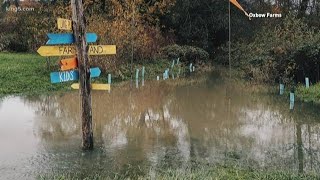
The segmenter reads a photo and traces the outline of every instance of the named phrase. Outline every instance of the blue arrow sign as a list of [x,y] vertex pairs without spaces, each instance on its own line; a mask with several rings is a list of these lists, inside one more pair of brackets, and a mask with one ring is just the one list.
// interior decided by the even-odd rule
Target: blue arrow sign
[[[54,72],[50,73],[51,83],[58,83],[77,80],[79,79],[79,74],[78,70],[71,70],[73,71],[68,71]],[[101,70],[98,68],[90,68],[90,77],[92,78],[99,77],[101,73]]]
[[[69,33],[56,34],[52,33],[48,33],[47,35],[49,39],[46,44],[48,45],[65,44],[71,44],[75,42],[75,40],[73,34]],[[88,43],[93,43],[97,41],[97,34],[93,33],[86,33],[86,39]]]
[[101,70],[97,67],[95,68],[90,68],[90,77],[92,78],[99,77],[101,73]]

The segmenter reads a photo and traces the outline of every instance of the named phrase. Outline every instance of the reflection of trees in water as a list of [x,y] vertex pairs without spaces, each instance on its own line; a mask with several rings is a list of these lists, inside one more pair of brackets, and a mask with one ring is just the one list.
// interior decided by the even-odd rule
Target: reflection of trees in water
[[[176,96],[177,101],[175,107],[171,107],[173,113],[180,114],[180,117],[188,123],[190,130],[192,140],[191,145],[192,155],[203,158],[208,158],[213,162],[221,162],[226,158],[237,161],[241,165],[258,165],[271,168],[284,168],[295,169],[299,163],[296,159],[297,144],[299,144],[295,138],[296,134],[296,129],[295,122],[303,120],[303,123],[318,129],[320,124],[311,122],[317,122],[319,115],[314,114],[315,111],[308,106],[302,105],[297,105],[298,112],[291,112],[288,107],[287,102],[283,102],[283,99],[273,96],[251,94],[247,94],[243,92],[233,92],[231,101],[230,118],[228,118],[228,104],[222,87],[210,89],[191,87],[182,93],[180,91]],[[319,141],[313,141],[314,147],[311,154],[304,152],[305,158],[310,159],[312,154],[317,154],[314,158],[320,161],[319,150]],[[305,164],[301,165],[310,171],[315,170],[319,170],[320,163],[316,162],[312,167]],[[316,132],[308,132],[309,136],[313,136],[319,134]],[[301,142],[306,142],[309,140],[305,139]],[[226,150],[226,157],[223,156]],[[306,129],[302,132],[307,133]]]
[[[125,88],[114,88],[111,94],[104,92],[94,92],[92,100],[93,110],[94,130],[96,145],[97,148],[102,147],[109,157],[116,160],[117,163],[112,163],[115,167],[113,168],[121,167],[128,163],[128,159],[125,155],[131,156],[134,162],[147,162],[146,153],[152,156],[160,150],[163,152],[171,151],[163,148],[171,145],[173,150],[176,142],[175,137],[175,133],[180,132],[178,126],[171,130],[171,121],[163,118],[167,113],[164,105],[168,101],[167,96],[173,87],[157,84],[157,87],[151,87],[145,86],[143,89],[130,91]],[[70,141],[75,138],[78,143],[80,132],[80,124],[78,118],[79,105],[78,104],[78,93],[71,93],[59,96],[47,96],[26,99],[26,103],[37,108],[36,113],[38,116],[34,125],[38,135],[41,137],[41,143],[45,146],[48,151],[64,154],[72,149],[80,148]],[[56,167],[55,163],[64,163],[65,159],[61,158],[58,153],[55,161],[50,164]],[[108,162],[99,159],[100,165]],[[76,165],[72,165],[76,168],[83,168]],[[82,163],[83,167],[89,163]],[[158,138],[158,143],[153,142]],[[178,140],[183,141],[178,136]],[[97,160],[95,155],[93,159]]]
[[[183,121],[171,116],[168,108],[172,100],[172,92],[171,87],[164,85],[156,84],[155,87],[145,87],[138,91],[134,91],[129,95],[127,91],[128,96],[114,95],[112,97],[112,101],[117,101],[117,107],[112,106],[112,112],[108,113],[107,117],[108,121],[103,127],[103,142],[106,149],[110,149],[112,146],[111,150],[118,161],[123,158],[123,154],[129,154],[134,153],[134,157],[135,161],[150,161],[156,166],[159,162],[157,161],[165,157],[169,153],[176,153],[180,154],[180,160],[183,161],[188,157],[188,149],[185,137],[189,135],[186,126]],[[123,164],[127,163],[127,158],[122,161]],[[132,152],[125,153],[130,149]]]
[[298,171],[298,172],[309,171],[313,171],[317,172],[320,171],[320,155],[319,148],[320,150],[319,135],[320,131],[319,116],[317,112],[317,107],[304,104],[296,103],[296,107],[294,111],[290,111],[288,107],[288,102],[283,103],[283,99],[275,97],[272,99],[269,97],[274,103],[270,103],[268,99],[264,100],[272,112],[273,117],[277,111],[277,118],[270,118],[277,123],[272,125],[272,128],[277,130],[272,131],[270,135],[273,139],[269,146],[275,148],[274,152],[270,151],[270,155],[268,159],[270,165],[273,159],[278,159],[279,163],[275,166],[284,167],[289,167]]
[[73,136],[77,136],[80,131],[80,124],[77,116],[70,115],[69,106],[77,103],[77,99],[74,94],[69,94],[72,96],[67,99],[62,98],[65,96],[52,95],[47,97],[46,95],[35,97],[29,97],[25,99],[25,103],[29,104],[31,106],[36,108],[35,112],[37,116],[35,121],[35,125],[37,128],[37,135],[46,141],[49,141],[46,144],[50,146],[52,142],[53,143],[58,141],[62,139],[69,138]]
[[[318,117],[310,107],[303,105],[297,105],[298,112],[289,110],[287,102],[278,97],[245,93],[241,91],[231,93],[231,103],[226,98],[225,89],[222,85],[210,87],[194,86],[180,86],[175,88],[164,83],[147,84],[143,88],[130,91],[129,86],[115,87],[110,94],[106,92],[94,92],[92,97],[95,146],[104,149],[93,158],[101,166],[111,162],[102,160],[107,157],[115,160],[112,164],[113,168],[122,168],[129,163],[142,165],[146,164],[155,167],[159,167],[163,164],[174,164],[178,165],[186,164],[191,158],[202,159],[214,163],[220,163],[227,159],[243,165],[249,165],[279,168],[287,167],[300,170],[302,166],[306,170],[319,169],[319,147],[318,134],[320,126],[316,121]],[[30,98],[26,101],[37,107],[38,120],[35,125],[43,144],[47,144],[48,148],[53,148],[62,141],[70,142],[76,136],[78,140],[74,144],[79,143],[80,131],[78,92],[57,96],[40,97],[36,99]],[[301,122],[301,126],[296,126],[295,122]],[[76,144],[70,148],[80,148]],[[85,166],[89,163],[84,163],[80,166]],[[300,134],[299,127],[303,128]]]
[[301,122],[297,122],[299,123],[296,123],[296,143],[294,148],[295,150],[295,161],[297,164],[296,168],[298,169],[298,172],[302,173],[308,171],[312,171],[319,172],[320,170],[320,151],[319,153],[320,148],[319,141],[320,127],[318,124],[314,125],[310,124],[302,124]]
[[[310,142],[308,137],[317,136],[319,131],[308,131],[307,127],[313,127],[310,129],[319,129],[319,123],[317,123],[320,115],[314,114],[315,111],[305,104],[301,104],[297,103],[295,111],[289,111],[288,102],[283,102],[283,99],[273,96],[262,96],[258,98],[252,97],[261,102],[260,107],[255,104],[253,104],[245,110],[247,112],[246,121],[253,126],[243,130],[244,134],[250,132],[250,129],[256,131],[248,136],[255,137],[256,142],[252,144],[252,149],[256,149],[259,155],[263,161],[262,165],[266,167],[295,169],[299,172],[308,171],[320,171],[320,166],[319,141],[314,141]],[[312,145],[311,153],[305,150],[309,141]],[[314,158],[317,163],[310,162],[308,163],[305,162],[310,160]],[[254,156],[254,151],[249,154]],[[253,114],[257,114],[254,118]],[[300,138],[305,137],[304,140]],[[253,110],[256,113],[252,113]]]

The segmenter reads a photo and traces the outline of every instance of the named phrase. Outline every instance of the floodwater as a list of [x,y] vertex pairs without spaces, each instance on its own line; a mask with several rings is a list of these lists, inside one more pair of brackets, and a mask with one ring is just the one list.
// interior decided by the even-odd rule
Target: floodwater
[[224,165],[228,164],[263,169],[280,169],[296,172],[320,172],[320,118],[317,107],[297,102],[293,111],[289,110],[289,99],[274,94],[251,93],[235,85],[227,91],[227,86],[217,75],[211,75],[203,83],[183,85],[173,85],[176,80],[169,80],[165,82],[146,82],[143,87],[130,89],[129,85],[114,87],[111,92],[93,92],[92,100],[95,148],[92,152],[81,151],[81,124],[79,118],[79,96],[77,91],[60,95],[46,95],[34,97],[7,97],[0,99],[0,179],[33,179],[45,174],[76,172],[80,174],[91,174],[100,173],[114,175],[133,174],[154,176],[159,168],[170,167],[182,169],[193,166],[193,162],[197,161],[215,165]]

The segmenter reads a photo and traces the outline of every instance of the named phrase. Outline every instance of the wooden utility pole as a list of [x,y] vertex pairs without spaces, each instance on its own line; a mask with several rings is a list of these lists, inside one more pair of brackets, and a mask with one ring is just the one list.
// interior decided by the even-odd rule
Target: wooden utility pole
[[91,96],[90,73],[90,68],[88,56],[88,47],[86,39],[86,29],[85,18],[83,12],[83,5],[82,0],[71,0],[72,14],[73,32],[75,40],[76,52],[78,61],[79,77],[80,91],[79,89],[80,95],[80,110],[82,125],[82,149],[87,150],[93,149],[93,140],[92,117]]

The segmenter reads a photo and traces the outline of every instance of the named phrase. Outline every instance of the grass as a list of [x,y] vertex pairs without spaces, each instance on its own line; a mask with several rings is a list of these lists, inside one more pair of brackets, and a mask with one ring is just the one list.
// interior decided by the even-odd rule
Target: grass
[[[37,54],[17,53],[1,53],[0,54],[0,96],[11,95],[29,95],[46,94],[56,92],[72,91],[70,85],[75,82],[68,82],[55,84],[51,84],[50,79],[50,72],[59,71],[58,58],[51,58],[49,68],[47,65],[46,58]],[[141,76],[141,67],[145,65],[146,73],[145,79],[156,79],[156,76],[160,76],[160,80],[162,78],[162,74],[166,68],[170,67],[171,62],[163,60],[160,60],[155,62],[142,64],[134,64],[135,68],[140,68],[140,78]],[[113,72],[113,83],[129,80],[131,76],[130,65],[126,64],[121,66],[116,70],[118,72]],[[107,75],[102,73],[100,77],[92,81],[94,82],[103,83],[107,83]],[[181,74],[184,74],[187,68],[185,67],[181,67]],[[175,66],[174,72],[177,73],[179,67]],[[134,68],[133,75],[135,79],[135,70]]]
[[[22,53],[24,54],[14,53],[0,53],[0,95],[25,94],[40,94],[53,92],[58,91],[62,91],[71,90],[70,83],[62,84],[50,84],[50,71],[47,67],[46,63],[46,59],[36,54],[30,54]],[[55,63],[56,62],[51,62],[52,64]]]
[[318,104],[320,104],[320,83],[316,83],[318,84],[313,85],[308,88],[307,88],[303,85],[298,85],[296,93],[298,98],[305,102],[312,102]]
[[84,179],[88,180],[95,179],[93,180],[112,179],[148,179],[171,180],[187,179],[194,180],[198,179],[205,180],[209,179],[224,180],[271,180],[275,179],[284,180],[302,180],[300,179],[313,180],[320,179],[319,175],[315,173],[303,174],[297,174],[289,172],[277,170],[269,171],[243,169],[235,167],[213,167],[206,166],[195,169],[189,169],[185,170],[177,169],[173,169],[159,170],[153,175],[136,175],[132,174],[120,175],[103,175],[97,174],[89,176],[79,174],[75,173],[71,174],[51,175],[43,175],[38,177],[38,179],[45,180],[49,179],[58,180],[69,180]]

